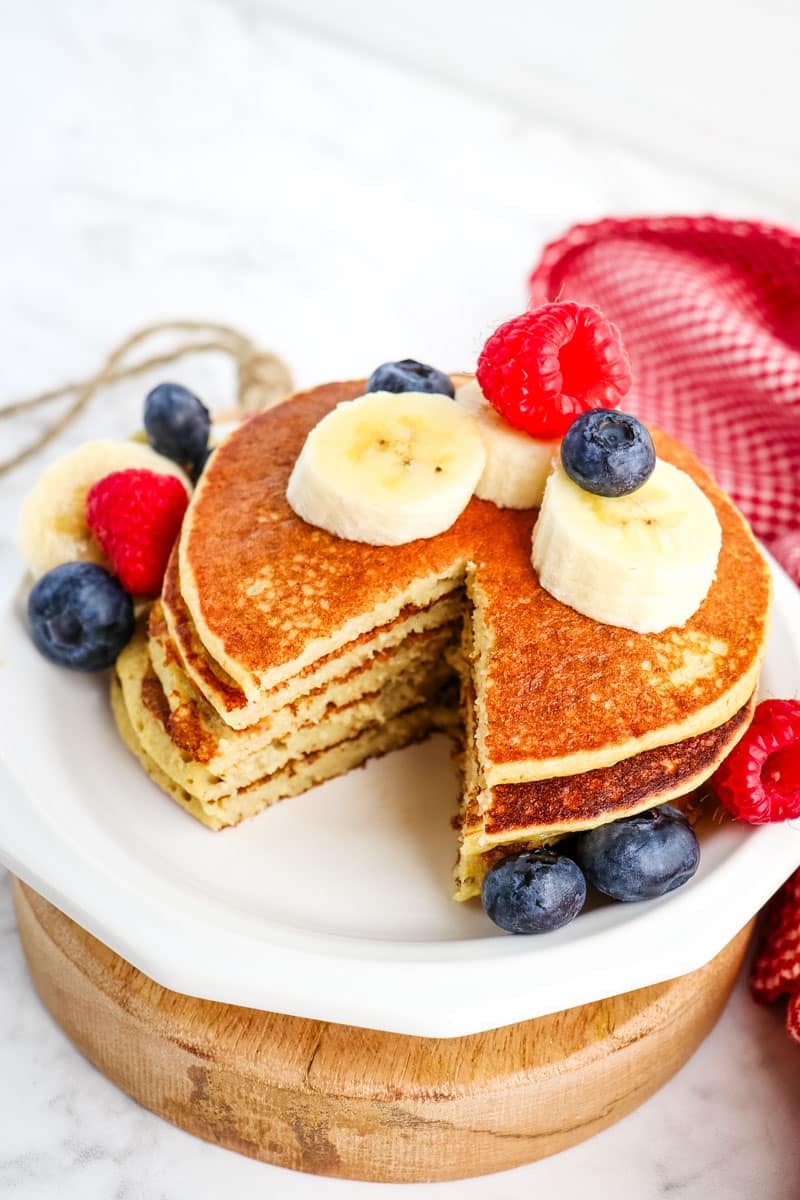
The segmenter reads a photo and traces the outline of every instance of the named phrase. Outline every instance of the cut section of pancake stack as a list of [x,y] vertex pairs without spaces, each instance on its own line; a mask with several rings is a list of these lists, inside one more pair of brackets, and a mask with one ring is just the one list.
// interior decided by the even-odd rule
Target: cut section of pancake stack
[[461,597],[455,593],[424,609],[410,611],[356,645],[346,645],[338,659],[332,655],[318,672],[308,671],[289,688],[278,689],[258,708],[264,715],[253,725],[232,729],[191,681],[179,657],[160,603],[154,606],[146,629],[140,629],[118,660],[112,700],[121,731],[155,780],[189,811],[214,830],[236,823],[280,799],[296,794],[379,755],[419,739],[436,730],[455,729],[455,676],[446,656],[460,622]]
[[487,869],[497,858],[689,793],[708,777],[749,723],[768,628],[770,585],[768,568],[742,517],[687,451],[663,435],[655,435],[658,455],[690,474],[715,506],[723,532],[716,579],[701,607],[682,628],[648,635],[598,623],[560,603],[540,587],[531,566],[531,532],[537,513],[504,509],[474,498],[452,527],[436,537],[391,547],[346,541],[300,520],[286,502],[287,481],[308,433],[337,403],[361,395],[364,385],[358,382],[324,385],[250,419],[214,453],[198,486],[167,572],[161,598],[117,664],[112,696],[119,731],[157,784],[206,825],[219,830],[379,755],[441,730],[454,738],[463,777],[456,897],[475,896]]

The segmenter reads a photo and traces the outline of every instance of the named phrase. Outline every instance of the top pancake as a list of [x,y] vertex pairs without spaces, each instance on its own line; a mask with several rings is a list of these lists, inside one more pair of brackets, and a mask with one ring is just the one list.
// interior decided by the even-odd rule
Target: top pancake
[[600,624],[561,604],[540,587],[530,562],[531,532],[537,513],[506,510],[474,498],[453,526],[437,537],[388,548],[342,540],[297,518],[284,499],[289,475],[309,430],[338,403],[363,393],[363,381],[324,385],[250,419],[213,454],[188,511],[179,546],[180,590],[202,644],[250,699],[376,626],[393,620],[406,604],[426,605],[466,580],[474,627],[477,746],[485,783],[489,786],[580,773],[717,728],[743,706],[755,688],[767,633],[770,598],[769,570],[743,518],[688,451],[663,434],[654,435],[658,454],[690,474],[713,502],[724,533],[716,580],[702,606],[684,627],[650,636]]
[[455,639],[464,606],[464,589],[458,588],[441,596],[428,606],[405,605],[393,620],[375,627],[303,667],[284,682],[259,692],[251,699],[208,653],[202,643],[180,591],[177,557],[173,551],[165,574],[161,606],[155,605],[151,611],[149,625],[150,652],[155,662],[162,665],[162,675],[169,673],[182,691],[195,687],[232,729],[243,730],[281,710],[288,704],[324,686],[329,686],[381,653],[399,646],[408,636],[449,627]]

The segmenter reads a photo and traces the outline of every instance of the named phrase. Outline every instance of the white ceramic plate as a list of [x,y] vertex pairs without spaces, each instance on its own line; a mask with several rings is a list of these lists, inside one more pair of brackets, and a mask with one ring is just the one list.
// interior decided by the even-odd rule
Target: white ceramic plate
[[[800,822],[754,829],[727,822],[703,830],[701,867],[692,882],[670,896],[646,904],[597,904],[562,931],[541,937],[512,937],[495,930],[476,901],[460,906],[449,899],[456,838],[450,825],[459,789],[443,737],[396,753],[278,806],[234,830],[213,834],[188,817],[152,784],[115,734],[104,681],[57,669],[39,656],[25,632],[22,592],[0,611],[0,855],[10,869],[126,959],[172,990],[224,1002],[423,1036],[453,1036],[477,1032],[651,984],[695,969],[715,956],[800,862]],[[764,694],[795,696],[800,688],[800,599],[791,581],[775,567],[776,612],[763,680]]]

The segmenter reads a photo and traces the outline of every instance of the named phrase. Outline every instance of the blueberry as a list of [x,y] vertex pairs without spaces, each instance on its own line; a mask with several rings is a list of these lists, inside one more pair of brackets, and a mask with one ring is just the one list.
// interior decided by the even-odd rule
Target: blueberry
[[199,460],[194,463],[191,474],[193,484],[197,482],[205,469],[210,458],[214,451],[215,447],[209,446],[203,453]]
[[405,359],[395,362],[388,362],[381,365],[374,370],[367,383],[366,392],[382,391],[395,393],[410,392],[436,393],[454,397],[454,385],[448,376],[436,368],[412,359]]
[[179,463],[192,465],[200,462],[207,448],[211,422],[209,411],[198,397],[180,384],[162,383],[151,390],[145,400],[144,423],[150,443],[157,452]]
[[599,827],[576,836],[573,851],[588,880],[601,892],[619,901],[632,902],[658,897],[681,886],[693,876],[699,863],[699,847],[697,839],[684,815],[673,806],[664,805]]
[[651,436],[645,426],[635,417],[621,412],[602,409],[593,409],[578,417],[569,428],[562,442],[561,457],[565,472],[579,487],[588,492],[605,497],[619,497],[632,493],[645,483],[655,468],[656,456]]
[[80,671],[95,671],[111,666],[132,635],[134,627],[134,613],[131,599],[116,579],[100,566],[86,562],[70,562],[56,567],[40,578],[31,591],[28,602],[28,613],[33,640],[40,652],[55,663]]
[[581,910],[586,898],[586,884],[583,874],[574,861],[547,848],[516,853],[501,860],[492,867],[484,878],[482,889],[483,907],[492,921],[506,931],[519,934],[542,933],[558,929],[573,920]]

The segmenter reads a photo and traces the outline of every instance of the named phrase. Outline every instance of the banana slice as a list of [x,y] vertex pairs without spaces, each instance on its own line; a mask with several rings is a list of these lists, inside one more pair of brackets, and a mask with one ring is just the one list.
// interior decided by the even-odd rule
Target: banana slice
[[93,484],[110,473],[126,469],[144,469],[175,475],[191,491],[189,480],[178,465],[155,452],[151,447],[132,441],[119,442],[100,440],[86,443],[56,461],[46,469],[23,503],[17,535],[20,550],[34,576],[38,577],[64,562],[83,560],[104,564],[106,560],[94,541],[85,521],[85,506],[87,493]]
[[474,493],[480,498],[492,501],[499,507],[522,509],[537,507],[541,504],[546,482],[551,471],[561,440],[539,440],[510,425],[484,397],[477,380],[472,380],[456,391],[456,400],[476,419],[486,453],[486,465]]
[[287,489],[288,503],[303,520],[346,539],[377,545],[397,545],[437,535],[451,526],[469,502],[485,465],[485,450],[474,421],[453,399],[437,394],[375,392],[339,405],[310,432],[292,472]]
[[584,491],[569,479],[560,463],[548,480],[540,515],[534,530],[532,562],[542,586],[559,601],[600,622],[650,634],[684,624],[700,606],[714,580],[721,543],[721,528],[712,503],[686,473],[659,459],[651,478],[635,492],[620,498],[599,497]]

